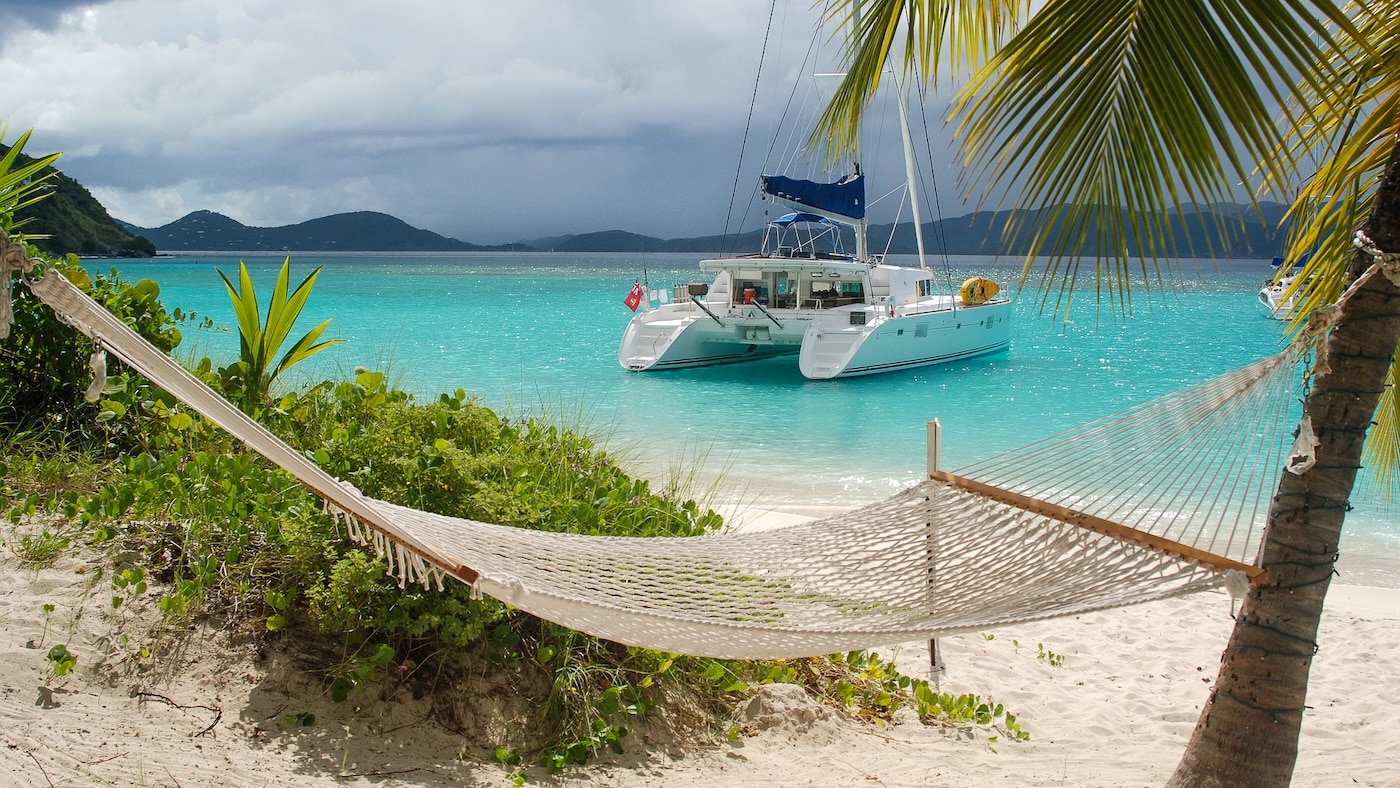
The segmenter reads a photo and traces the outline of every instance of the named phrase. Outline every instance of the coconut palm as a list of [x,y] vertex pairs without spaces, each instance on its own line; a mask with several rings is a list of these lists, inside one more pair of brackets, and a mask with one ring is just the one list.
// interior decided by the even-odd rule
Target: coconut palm
[[[1396,95],[1400,13],[1393,4],[1370,0],[1340,6],[1324,0],[1048,0],[867,0],[853,21],[853,0],[835,0],[833,19],[853,25],[850,71],[814,135],[831,149],[855,139],[861,111],[891,60],[927,88],[965,66],[967,78],[953,105],[969,190],[1024,207],[1049,207],[1052,221],[1016,229],[1033,243],[1021,278],[1040,270],[1044,297],[1066,305],[1081,265],[1091,263],[1110,304],[1126,303],[1131,275],[1160,273],[1179,252],[1169,242],[1172,215],[1235,199],[1236,184],[1251,183],[1257,196],[1278,195],[1292,204],[1288,257],[1317,248],[1298,281],[1312,315],[1292,327],[1319,349],[1299,429],[1317,435],[1316,464],[1301,474],[1282,472],[1261,552],[1269,583],[1251,591],[1240,612],[1211,693],[1171,785],[1285,785],[1292,779],[1309,672],[1326,591],[1334,568],[1344,515],[1362,459],[1388,470],[1396,467],[1397,429],[1394,362],[1400,337],[1400,262],[1400,190],[1400,95]],[[1215,228],[1222,239],[1235,227],[1222,221]],[[1141,264],[1128,257],[1129,244],[1140,250]]]

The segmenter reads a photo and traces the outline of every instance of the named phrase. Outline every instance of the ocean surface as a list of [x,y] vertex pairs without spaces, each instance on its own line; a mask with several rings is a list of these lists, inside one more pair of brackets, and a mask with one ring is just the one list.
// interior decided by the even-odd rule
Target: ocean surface
[[[943,466],[950,469],[1042,438],[1257,360],[1282,348],[1282,325],[1261,315],[1254,296],[1270,269],[1267,260],[1186,260],[1163,274],[1134,281],[1129,310],[1097,293],[1091,269],[1066,310],[1031,286],[1019,293],[1010,352],[967,362],[847,380],[807,381],[790,358],[703,369],[641,374],[625,372],[617,362],[618,342],[632,313],[622,302],[637,278],[656,289],[699,279],[698,255],[503,253],[293,253],[292,285],[320,266],[319,278],[292,338],[330,318],[324,337],[346,340],[293,371],[292,383],[349,375],[357,366],[378,370],[422,400],[462,388],[501,414],[538,416],[595,433],[637,473],[660,483],[683,481],[702,499],[816,514],[879,499],[919,480],[926,471],[926,421],[937,417],[943,428]],[[215,329],[183,326],[185,340],[175,355],[187,360],[208,356],[218,365],[236,358],[239,343],[228,296],[216,268],[236,279],[239,259],[246,261],[263,305],[285,254],[188,253],[145,261],[88,261],[91,270],[119,269],[124,280],[151,279],[160,285],[163,303],[213,320]],[[1365,495],[1348,518],[1341,582],[1400,587],[1400,527],[1375,499]],[[988,257],[956,257],[936,262],[953,283],[975,274],[1015,284],[1017,263]]]

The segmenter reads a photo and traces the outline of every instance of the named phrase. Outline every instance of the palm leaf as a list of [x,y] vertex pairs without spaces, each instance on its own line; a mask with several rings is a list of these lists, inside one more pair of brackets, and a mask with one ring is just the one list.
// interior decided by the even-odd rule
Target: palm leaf
[[[814,148],[825,146],[830,156],[856,148],[863,111],[881,85],[882,76],[893,56],[902,50],[904,71],[915,74],[923,85],[936,84],[944,67],[953,76],[983,64],[1029,13],[1030,0],[928,0],[914,3],[907,0],[839,0],[832,2],[824,20],[841,33],[852,31],[846,50],[847,72],[812,134],[808,144]],[[904,30],[902,49],[897,47],[901,25]]]
[[[296,304],[289,303],[288,291],[290,272],[290,257],[286,257],[280,270],[269,302],[265,332],[267,336],[267,360],[270,368],[274,356],[285,342],[300,312],[305,299],[304,295]],[[319,270],[318,267],[299,289],[307,287],[307,281],[312,281]]]
[[331,320],[327,319],[304,335],[294,346],[285,353],[274,372],[275,377],[296,364],[330,347],[342,343],[344,339],[334,339],[317,343],[320,336],[329,325]]
[[[1264,184],[1292,183],[1296,165],[1284,150],[1270,101],[1298,94],[1292,75],[1306,73],[1313,95],[1335,95],[1336,73],[1316,67],[1337,45],[1318,20],[1341,16],[1330,4],[1291,0],[1184,0],[1162,3],[1051,0],[963,90],[955,110],[965,147],[968,182],[990,194],[1009,194],[1017,208],[1048,207],[1035,225],[1017,224],[1011,232],[1031,242],[1022,280],[1029,276],[1039,254],[1050,257],[1042,281],[1067,305],[1083,259],[1092,260],[1100,278],[1099,297],[1126,298],[1134,268],[1129,247],[1135,247],[1148,282],[1161,258],[1213,251],[1174,248],[1172,230],[1175,219],[1235,200],[1233,184],[1250,181],[1257,161]],[[1285,125],[1304,123],[1330,107],[1330,97],[1321,108],[1296,109]],[[1218,221],[1214,229],[1221,240],[1238,231],[1239,224]]]
[[[1400,54],[1400,13],[1393,4],[1354,7],[1356,36],[1340,39],[1341,46],[1329,65],[1345,88],[1331,99],[1336,112],[1297,128],[1288,143],[1292,156],[1313,158],[1317,172],[1303,185],[1289,213],[1290,229],[1285,256],[1292,261],[1310,254],[1286,295],[1296,296],[1290,331],[1301,331],[1314,311],[1338,300],[1357,275],[1374,261],[1356,253],[1354,236],[1371,211],[1377,185],[1400,132],[1400,86],[1394,78],[1393,65]],[[1364,461],[1388,495],[1400,478],[1400,430],[1395,389],[1397,370],[1393,357],[1387,387],[1382,394],[1374,424],[1368,432]],[[1306,104],[1320,100],[1305,79],[1298,100]]]
[[[32,134],[32,130],[26,130],[0,159],[0,215],[10,215],[47,197],[49,193],[46,182],[56,176],[56,171],[49,168],[59,159],[61,154],[56,153],[16,166],[24,148]],[[19,228],[24,222],[13,222],[9,229]],[[4,128],[0,126],[0,141],[4,140]]]
[[[1374,423],[1368,434],[1364,449],[1363,462],[1370,469],[1376,485],[1388,503],[1400,487],[1400,432],[1400,400],[1397,396],[1397,383],[1400,379],[1400,370],[1392,362],[1378,406]],[[1396,357],[1400,357],[1400,346],[1396,346]]]
[[234,311],[240,334],[242,359],[252,365],[260,357],[263,344],[263,333],[255,289],[244,262],[239,260],[239,282],[237,288],[222,270],[216,270],[226,287]]

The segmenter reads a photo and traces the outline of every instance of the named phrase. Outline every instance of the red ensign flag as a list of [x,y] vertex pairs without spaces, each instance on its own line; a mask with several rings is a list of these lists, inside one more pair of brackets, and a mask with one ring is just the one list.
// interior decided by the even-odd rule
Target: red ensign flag
[[644,290],[638,280],[624,300],[624,302],[634,313],[638,308],[644,296]]

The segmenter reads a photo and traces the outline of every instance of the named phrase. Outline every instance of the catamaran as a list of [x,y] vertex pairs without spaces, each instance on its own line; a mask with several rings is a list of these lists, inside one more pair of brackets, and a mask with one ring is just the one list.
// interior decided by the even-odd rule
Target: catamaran
[[[1265,280],[1257,296],[1257,303],[1266,316],[1279,320],[1286,321],[1291,319],[1301,295],[1295,283],[1312,254],[1305,253],[1293,262],[1288,262],[1282,257],[1274,257],[1271,266],[1276,273]],[[1277,273],[1280,269],[1285,273],[1281,276]]]
[[[761,194],[767,202],[796,209],[769,224],[759,253],[702,260],[699,266],[712,280],[681,285],[654,298],[652,290],[634,290],[629,303],[640,309],[625,329],[617,357],[622,368],[637,372],[699,367],[796,354],[800,373],[810,379],[854,377],[944,363],[1003,352],[1009,348],[1012,304],[995,282],[978,276],[966,279],[956,293],[941,292],[933,272],[924,264],[923,243],[911,176],[909,180],[920,266],[892,265],[868,250],[864,177],[857,166],[854,174],[832,184],[772,175],[761,177]],[[841,227],[852,230],[856,248],[850,255],[841,249]],[[906,130],[906,167],[910,157]]]
[[[638,282],[625,302],[637,312],[627,324],[617,357],[624,370],[643,372],[727,364],[795,354],[801,374],[810,379],[854,377],[958,361],[1008,350],[1013,303],[993,280],[969,277],[955,293],[939,287],[926,261],[915,176],[914,156],[902,91],[896,78],[906,186],[918,251],[918,267],[894,265],[870,251],[867,235],[865,180],[857,144],[851,174],[832,183],[776,175],[762,175],[759,188],[764,201],[795,210],[768,224],[759,253],[702,260],[698,267],[712,278],[660,291],[658,297]],[[855,249],[849,254],[841,247],[843,227],[853,236]]]

